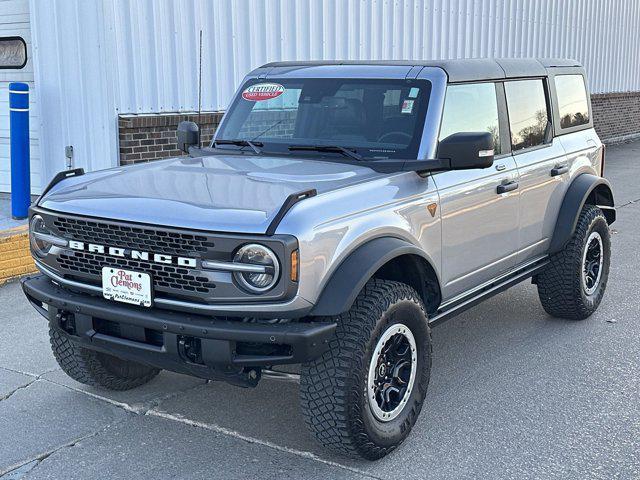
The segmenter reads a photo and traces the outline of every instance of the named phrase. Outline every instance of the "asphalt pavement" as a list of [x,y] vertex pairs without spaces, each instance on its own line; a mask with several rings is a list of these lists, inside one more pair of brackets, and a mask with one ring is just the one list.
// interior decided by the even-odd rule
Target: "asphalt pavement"
[[165,372],[147,385],[128,392],[109,392],[80,385],[61,373],[51,353],[45,321],[27,304],[16,282],[0,288],[0,479],[172,478],[189,479],[317,479],[368,478],[391,479],[487,478],[640,479],[640,188],[640,142],[608,147],[606,176],[612,181],[619,210],[612,237],[613,257],[608,289],[599,310],[587,321],[573,322],[549,318],[540,306],[535,287],[527,282],[499,295],[434,329],[434,357],[431,383],[423,411],[410,437],[396,452],[377,462],[354,461],[330,455],[315,443],[305,427],[297,404],[297,383],[264,379],[256,389],[249,390]]

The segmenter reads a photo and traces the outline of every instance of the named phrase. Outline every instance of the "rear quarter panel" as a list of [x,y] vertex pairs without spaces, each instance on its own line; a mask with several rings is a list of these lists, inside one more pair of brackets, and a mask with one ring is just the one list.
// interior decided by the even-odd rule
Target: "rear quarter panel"
[[570,167],[570,178],[572,179],[583,173],[589,173],[597,175],[601,175],[603,145],[594,129],[590,128],[585,130],[575,132],[562,135],[556,138],[562,145],[565,151],[568,163]]

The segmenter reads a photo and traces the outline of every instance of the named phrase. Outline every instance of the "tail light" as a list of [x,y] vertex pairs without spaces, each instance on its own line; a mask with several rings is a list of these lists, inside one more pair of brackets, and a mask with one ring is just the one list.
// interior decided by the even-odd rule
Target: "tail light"
[[602,148],[601,165],[601,169],[600,173],[601,177],[604,177],[605,171],[605,165],[606,149],[606,145],[604,144],[602,144]]

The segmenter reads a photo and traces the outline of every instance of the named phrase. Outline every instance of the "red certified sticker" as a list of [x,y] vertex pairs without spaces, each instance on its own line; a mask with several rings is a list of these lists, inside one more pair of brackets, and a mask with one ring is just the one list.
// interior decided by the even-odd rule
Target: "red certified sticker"
[[282,85],[274,83],[259,83],[246,88],[242,93],[242,98],[248,101],[263,101],[272,99],[277,97],[284,93],[285,89]]

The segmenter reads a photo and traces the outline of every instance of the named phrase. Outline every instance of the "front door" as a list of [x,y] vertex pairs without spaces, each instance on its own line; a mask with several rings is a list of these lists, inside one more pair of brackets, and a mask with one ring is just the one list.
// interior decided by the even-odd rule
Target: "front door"
[[445,301],[478,286],[515,266],[518,247],[519,186],[518,171],[513,157],[508,153],[503,153],[501,143],[505,130],[504,122],[500,121],[497,98],[500,87],[491,82],[470,84],[449,85],[447,89],[440,135],[440,140],[456,132],[468,132],[489,131],[494,135],[494,146],[496,154],[494,165],[485,169],[441,172],[432,176],[439,190],[442,227],[442,293]]

